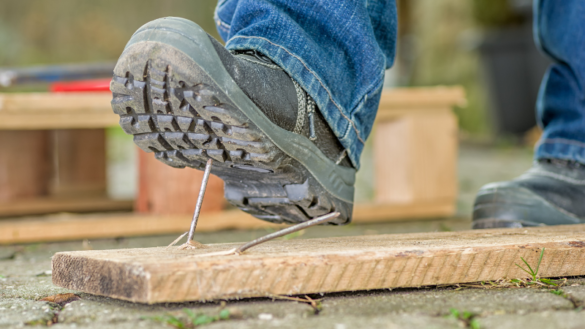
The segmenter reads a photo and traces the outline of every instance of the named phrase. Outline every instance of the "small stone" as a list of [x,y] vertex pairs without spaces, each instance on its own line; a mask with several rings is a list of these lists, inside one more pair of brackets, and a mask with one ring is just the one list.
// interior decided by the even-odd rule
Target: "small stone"
[[244,316],[243,312],[240,308],[230,307],[229,309],[228,307],[229,315],[230,319],[242,319]]
[[64,294],[59,294],[51,296],[50,296],[40,299],[40,301],[44,301],[51,302],[64,306],[64,305],[72,302],[81,299],[80,297],[72,293],[68,293]]
[[273,315],[269,313],[260,313],[258,316],[259,319],[262,320],[271,320],[273,319]]

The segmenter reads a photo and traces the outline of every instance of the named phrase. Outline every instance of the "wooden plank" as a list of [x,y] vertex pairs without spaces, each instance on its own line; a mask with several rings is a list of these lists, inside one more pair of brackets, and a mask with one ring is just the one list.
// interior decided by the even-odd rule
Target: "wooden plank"
[[[156,235],[160,234],[181,233],[187,230],[191,221],[191,215],[159,215],[119,213],[115,214],[88,214],[84,215],[66,214],[54,215],[16,219],[8,219],[0,220],[0,244],[8,244],[32,242],[108,238],[124,236]],[[354,223],[360,223],[398,221],[408,218],[435,218],[451,214],[455,210],[452,202],[438,202],[436,203],[389,206],[385,205],[357,205],[354,211]],[[238,210],[201,213],[196,232],[205,232],[232,229],[255,229],[285,226],[263,221]],[[63,205],[57,205],[61,210]],[[49,202],[45,206],[54,204]],[[80,205],[79,202],[72,205]]]
[[[66,198],[60,197],[48,197],[26,198],[0,203],[0,217],[47,214],[63,212],[86,212],[109,211],[129,211],[133,209],[134,200],[118,200],[110,199],[105,196],[99,197],[70,197]],[[38,225],[46,227],[42,219],[38,219]],[[0,223],[7,223],[13,221],[1,219]],[[13,225],[18,228],[18,221]],[[56,226],[55,229],[60,230]]]
[[39,92],[37,93],[0,93],[0,111],[3,113],[35,113],[39,112],[60,113],[92,112],[93,111],[100,112],[113,112],[110,104],[112,97],[111,93],[101,92],[57,93],[47,93]]
[[386,204],[382,203],[364,204],[357,204],[354,209],[352,222],[357,223],[390,222],[393,221],[401,221],[408,219],[442,218],[451,216],[455,213],[456,207],[455,203],[450,199],[438,200],[427,202],[421,202],[398,204]]
[[509,229],[365,236],[279,241],[272,241],[258,246],[240,255],[224,255],[204,256],[204,254],[231,250],[240,244],[210,244],[207,249],[187,250],[160,247],[156,248],[59,252],[53,256],[52,279],[55,285],[74,290],[136,302],[149,303],[199,301],[280,295],[290,295],[450,284],[527,277],[526,273],[513,264],[521,263],[521,256],[530,264],[536,264],[542,248],[546,248],[539,272],[540,277],[557,277],[585,275],[585,224],[557,227]]
[[118,125],[119,117],[112,110],[110,103],[112,94],[101,92],[89,92],[87,93],[26,93],[0,94],[0,130],[60,129],[79,129],[102,128]]
[[[0,94],[0,130],[59,129],[76,129],[99,128],[117,126],[119,117],[113,113],[110,104],[112,94],[101,92],[88,92],[86,93],[16,93]],[[434,110],[440,108],[465,105],[465,95],[462,87],[431,87],[429,88],[400,88],[385,90],[382,95],[377,120],[398,115],[406,111],[426,109]]]
[[379,107],[379,112],[385,112],[400,111],[404,109],[432,109],[451,108],[454,106],[466,106],[466,102],[465,91],[463,87],[459,86],[450,87],[446,86],[440,86],[436,87],[406,88],[401,88],[383,89]]
[[[0,220],[0,244],[8,244],[30,242],[109,238],[125,236],[157,235],[161,234],[182,233],[188,230],[191,220],[191,215],[150,215],[126,213],[116,214],[96,214],[80,215],[64,214],[48,216],[6,220]],[[262,221],[238,210],[236,211],[224,211],[213,213],[201,213],[197,228],[197,232],[215,231],[225,229],[250,229],[270,227],[278,227],[279,225]]]
[[65,113],[40,113],[36,114],[32,113],[20,114],[16,115],[12,114],[2,114],[0,110],[0,130],[27,130],[50,129],[86,129],[99,128],[114,127],[118,125],[119,117],[113,113],[73,113],[69,114]]

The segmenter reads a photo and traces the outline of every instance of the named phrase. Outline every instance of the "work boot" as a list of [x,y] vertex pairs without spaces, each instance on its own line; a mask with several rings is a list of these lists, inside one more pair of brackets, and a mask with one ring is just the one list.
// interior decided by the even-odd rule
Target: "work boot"
[[277,223],[298,223],[334,211],[342,213],[333,224],[347,224],[351,219],[354,191],[355,171],[348,159],[345,151],[320,113],[312,98],[284,71],[267,57],[253,50],[230,52],[193,22],[179,18],[163,18],[148,23],[136,31],[126,46],[116,65],[111,85],[113,111],[120,115],[120,124],[126,133],[134,135],[134,142],[146,152],[154,152],[157,159],[176,168],[190,167],[202,170],[208,159],[213,159],[212,173],[225,181],[225,197],[231,203],[258,218]]
[[519,177],[511,181],[488,184],[480,189],[475,201],[472,225],[474,229],[509,227],[524,227],[550,225],[574,224],[585,223],[585,165],[571,161],[552,159],[544,159],[536,162],[531,169]]

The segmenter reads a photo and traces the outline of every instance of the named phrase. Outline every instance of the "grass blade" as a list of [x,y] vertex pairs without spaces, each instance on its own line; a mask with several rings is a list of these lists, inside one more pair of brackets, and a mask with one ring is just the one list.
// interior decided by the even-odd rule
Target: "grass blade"
[[536,269],[535,275],[537,275],[538,274],[540,265],[543,258],[543,253],[544,255],[545,248],[542,248],[542,249],[539,259]]
[[526,265],[530,271],[531,272],[527,272],[533,277],[533,280],[535,276],[534,272],[531,267],[526,260],[522,257],[521,258],[521,259]]
[[515,264],[515,265],[525,272],[530,275],[532,275],[530,272],[518,264]]

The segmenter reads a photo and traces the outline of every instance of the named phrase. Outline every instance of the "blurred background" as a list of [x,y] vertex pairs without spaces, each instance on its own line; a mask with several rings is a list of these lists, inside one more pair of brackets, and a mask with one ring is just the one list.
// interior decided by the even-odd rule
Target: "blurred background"
[[[495,180],[510,179],[530,167],[532,147],[538,137],[534,113],[534,106],[540,80],[548,64],[547,60],[537,51],[532,40],[532,0],[398,0],[399,20],[398,54],[395,67],[387,72],[386,87],[407,87],[449,85],[460,85],[464,87],[468,101],[466,108],[454,108],[459,121],[459,139],[461,147],[459,159],[459,176],[460,198],[457,213],[469,218],[474,194],[482,184]],[[219,38],[212,18],[216,0],[176,0],[156,1],[152,0],[96,1],[61,0],[0,1],[0,68],[69,63],[115,62],[132,33],[144,23],[163,16],[179,16],[195,21],[214,37]],[[112,198],[129,199],[136,197],[137,175],[136,171],[137,151],[128,135],[119,128],[107,128],[107,167],[108,193]],[[361,170],[359,181],[357,200],[368,200],[372,178],[367,170]],[[0,88],[0,92],[47,91],[47,84],[28,84]],[[364,154],[364,168],[371,166],[371,147]]]
[[[534,102],[540,81],[548,62],[536,49],[532,40],[532,0],[398,0],[399,18],[398,54],[395,67],[388,72],[387,86],[464,85],[469,103],[465,110],[457,110],[462,133],[466,136],[488,139],[497,137],[518,138],[534,126]],[[72,0],[22,0],[0,2],[0,66],[6,67],[48,64],[115,61],[132,33],[141,25],[156,18],[167,16],[179,16],[195,21],[209,33],[219,39],[213,20],[215,0],[170,0],[166,1],[138,0],[115,1],[111,0],[84,2]],[[42,90],[42,86],[18,86],[19,91],[24,88]]]

